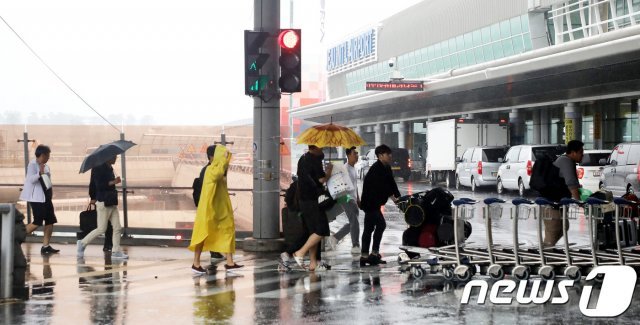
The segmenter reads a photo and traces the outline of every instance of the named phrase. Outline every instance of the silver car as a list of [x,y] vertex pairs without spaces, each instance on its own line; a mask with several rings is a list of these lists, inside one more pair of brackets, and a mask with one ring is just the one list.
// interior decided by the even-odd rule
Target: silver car
[[636,193],[640,188],[639,180],[640,176],[640,171],[639,167],[640,161],[640,143],[622,143],[614,147],[604,167],[600,180],[601,184],[601,188],[611,191],[616,195],[623,195],[630,192]]
[[510,148],[505,157],[498,171],[497,190],[498,194],[503,194],[505,190],[518,190],[519,195],[523,196],[525,191],[529,189],[529,182],[534,164],[537,158],[541,158],[544,155],[551,155],[556,157],[566,152],[566,145],[518,145]]
[[471,187],[471,191],[475,191],[477,186],[481,186],[496,185],[497,176],[498,170],[501,164],[499,160],[503,158],[509,147],[469,147],[458,160],[456,171],[456,190],[463,186]]

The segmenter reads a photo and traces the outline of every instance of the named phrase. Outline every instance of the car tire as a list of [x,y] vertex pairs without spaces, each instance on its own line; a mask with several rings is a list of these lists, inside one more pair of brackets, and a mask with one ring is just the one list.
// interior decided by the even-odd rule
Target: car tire
[[496,189],[498,194],[504,194],[505,191],[501,178],[498,178],[497,180]]
[[606,189],[604,185],[604,183],[600,182],[598,187],[600,190],[604,190]]
[[476,191],[476,185],[474,177],[471,177],[471,191],[474,192]]
[[523,197],[526,191],[524,183],[522,179],[519,179],[518,184],[518,192],[520,197]]
[[634,190],[632,185],[630,184],[628,184],[626,189],[626,193],[630,194],[634,194]]

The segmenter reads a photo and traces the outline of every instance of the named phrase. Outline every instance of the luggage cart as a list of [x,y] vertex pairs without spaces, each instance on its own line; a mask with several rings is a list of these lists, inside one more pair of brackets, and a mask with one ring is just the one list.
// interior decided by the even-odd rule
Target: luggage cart
[[[565,255],[565,259],[566,265],[561,268],[562,273],[570,279],[577,280],[591,268],[597,266],[597,260],[593,258],[597,248],[593,246],[595,238],[592,232],[594,218],[590,217],[590,213],[585,213],[585,217],[589,223],[589,228],[590,246],[586,247],[580,246],[572,246],[569,242],[567,226],[570,220],[577,220],[580,214],[580,209],[584,206],[587,211],[594,211],[592,205],[606,203],[608,202],[596,199],[589,199],[585,202],[570,198],[562,198],[559,203],[561,207],[562,215],[563,243],[563,248]],[[591,252],[591,259],[588,257]]]
[[481,272],[496,280],[500,280],[504,278],[505,272],[503,268],[504,262],[505,260],[501,254],[496,254],[495,249],[500,249],[500,246],[496,246],[493,241],[492,220],[497,219],[502,217],[503,209],[503,205],[507,201],[497,198],[488,198],[484,200],[485,206],[483,209],[483,216],[485,224],[485,229],[487,240],[487,251],[489,262],[489,264],[484,271],[481,266]]
[[589,198],[584,202],[585,212],[585,217],[588,222],[588,226],[590,242],[589,248],[591,256],[591,267],[594,268],[601,265],[619,265],[620,248],[618,244],[618,251],[605,250],[607,249],[600,249],[597,236],[597,231],[596,231],[598,223],[604,222],[604,206],[611,202],[595,198]]
[[[459,222],[467,220],[472,218],[475,212],[475,205],[477,201],[467,198],[461,198],[452,202],[453,206],[453,244],[445,246],[424,248],[420,247],[401,246],[400,249],[405,252],[399,254],[399,260],[405,257],[407,253],[414,253],[429,256],[425,259],[412,259],[407,262],[411,274],[416,278],[420,278],[426,274],[425,266],[429,265],[430,273],[437,273],[439,269],[446,280],[451,280],[468,281],[477,272],[475,264],[472,263],[483,256],[477,255],[468,256],[464,249],[465,243],[464,224]],[[484,259],[480,263],[488,263]]]
[[630,247],[622,247],[623,238],[623,234],[621,233],[619,225],[621,220],[625,220],[634,221],[634,212],[640,211],[640,202],[631,201],[621,197],[614,199],[615,207],[615,212],[614,223],[616,231],[617,261],[618,261],[619,265],[625,265],[634,266],[637,272],[640,265],[640,251],[638,246]]
[[[535,216],[536,211],[534,202],[523,198],[517,198],[512,200],[513,208],[511,209],[512,229],[512,234],[513,246],[510,252],[512,255],[511,265],[509,272],[512,276],[519,280],[528,280],[531,274],[531,265],[538,265],[535,254],[528,250],[523,249],[522,245],[519,240],[519,220],[528,220],[531,216]],[[504,250],[505,252],[509,252],[509,250]]]
[[477,259],[473,259],[473,264],[477,265],[480,269],[480,273],[486,275],[495,280],[499,280],[504,278],[505,274],[510,274],[522,279],[529,277],[528,268],[520,263],[524,260],[531,261],[531,254],[526,258],[522,257],[520,251],[517,247],[518,239],[518,220],[523,219],[528,219],[528,216],[533,213],[519,204],[533,204],[533,202],[523,199],[518,199],[514,200],[517,207],[526,212],[518,214],[514,217],[513,209],[509,209],[511,218],[513,221],[513,245],[504,243],[500,244],[493,243],[493,231],[491,221],[501,218],[504,210],[503,204],[507,202],[497,198],[489,198],[484,200],[485,205],[483,209],[483,215],[485,226],[487,241],[486,248],[475,248],[465,247],[465,251],[468,256],[474,254]]

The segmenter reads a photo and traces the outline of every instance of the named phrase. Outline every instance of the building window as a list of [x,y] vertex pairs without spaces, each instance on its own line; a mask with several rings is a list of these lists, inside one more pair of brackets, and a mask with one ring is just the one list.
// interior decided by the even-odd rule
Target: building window
[[[405,54],[399,55],[396,68],[402,73],[405,78],[425,78],[435,74],[480,63],[487,62],[522,53],[532,49],[528,23],[528,15],[525,14],[475,30]],[[366,81],[387,81],[392,72],[384,61],[346,73],[346,88],[349,95],[364,91]]]

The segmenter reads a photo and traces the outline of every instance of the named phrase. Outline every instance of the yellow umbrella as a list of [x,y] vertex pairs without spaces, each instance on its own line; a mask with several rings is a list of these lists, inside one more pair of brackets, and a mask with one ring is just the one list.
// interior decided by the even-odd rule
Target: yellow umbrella
[[361,146],[366,144],[362,138],[350,128],[336,124],[330,123],[328,124],[323,124],[310,127],[297,137],[297,143],[300,144],[314,145],[320,148],[327,147],[342,147],[349,148],[353,146]]

